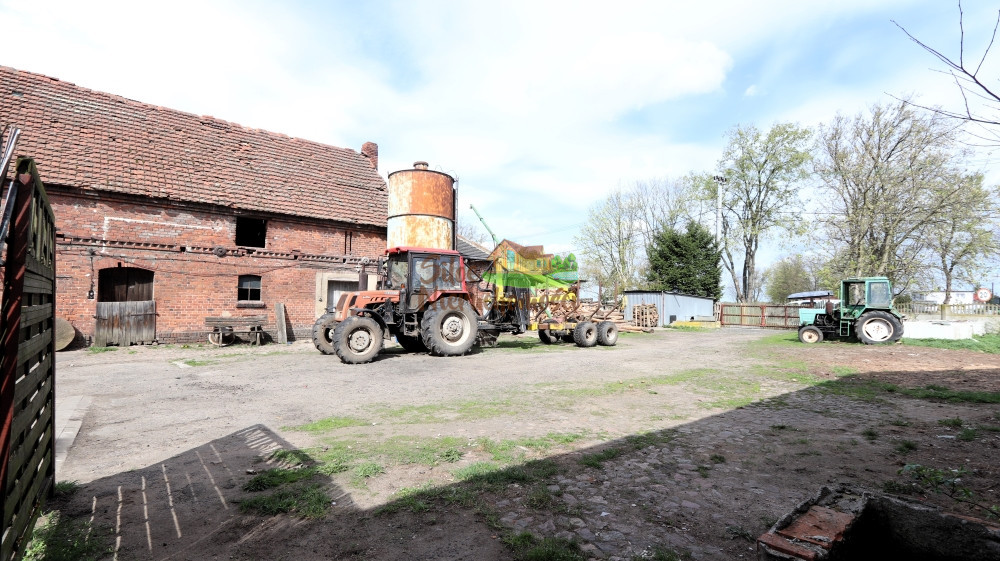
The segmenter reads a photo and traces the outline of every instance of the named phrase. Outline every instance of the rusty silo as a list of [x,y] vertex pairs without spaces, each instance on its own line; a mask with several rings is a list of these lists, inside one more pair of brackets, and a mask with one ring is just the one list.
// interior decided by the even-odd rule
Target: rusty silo
[[387,247],[421,247],[437,249],[454,249],[455,197],[454,178],[446,174],[428,169],[428,163],[419,161],[414,163],[414,169],[396,171],[388,175],[388,198]]

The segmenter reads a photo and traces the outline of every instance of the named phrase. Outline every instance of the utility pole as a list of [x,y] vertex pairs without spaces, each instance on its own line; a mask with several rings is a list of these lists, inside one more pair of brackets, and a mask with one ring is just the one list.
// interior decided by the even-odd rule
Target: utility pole
[[729,181],[726,177],[715,175],[712,179],[717,183],[716,204],[716,213],[715,236],[717,245],[721,247],[721,226],[722,204],[722,192],[723,186]]

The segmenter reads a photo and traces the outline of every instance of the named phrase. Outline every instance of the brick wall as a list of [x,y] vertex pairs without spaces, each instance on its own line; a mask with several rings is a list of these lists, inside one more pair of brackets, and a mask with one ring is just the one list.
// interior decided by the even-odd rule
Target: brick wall
[[[383,254],[385,246],[385,229],[267,217],[267,227],[265,248],[238,247],[234,244],[236,217],[208,208],[141,203],[118,196],[81,196],[77,194],[49,191],[58,229],[57,278],[57,315],[71,322],[83,338],[93,337],[96,300],[87,298],[90,291],[99,296],[99,272],[107,267],[135,267],[153,271],[153,292],[157,307],[156,328],[158,342],[203,341],[206,331],[204,317],[268,315],[268,331],[275,333],[275,304],[285,304],[288,333],[306,337],[315,319],[317,298],[325,297],[317,283],[318,276],[335,272],[339,278],[356,278],[355,267],[362,257],[374,258]],[[261,276],[261,307],[245,307],[238,302],[238,278],[241,274]]]

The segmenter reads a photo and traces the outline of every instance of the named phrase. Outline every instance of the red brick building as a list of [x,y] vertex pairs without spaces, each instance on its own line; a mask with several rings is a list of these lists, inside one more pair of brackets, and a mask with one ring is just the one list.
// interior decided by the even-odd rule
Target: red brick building
[[287,331],[305,337],[335,292],[357,288],[357,265],[384,252],[387,214],[386,183],[377,171],[377,145],[368,142],[357,152],[155,106],[75,86],[53,78],[0,66],[0,128],[11,124],[23,130],[15,154],[34,158],[54,209],[57,227],[57,316],[70,321],[84,339],[94,337],[97,302],[145,302],[155,307],[155,340],[162,342],[205,341],[207,316],[268,316],[267,331],[275,332],[275,305],[285,304]]

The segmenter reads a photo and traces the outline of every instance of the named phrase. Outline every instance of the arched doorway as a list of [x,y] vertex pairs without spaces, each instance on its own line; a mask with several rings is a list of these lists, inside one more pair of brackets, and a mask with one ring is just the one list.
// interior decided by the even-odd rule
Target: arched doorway
[[155,341],[155,302],[153,298],[154,272],[140,268],[119,266],[100,270],[98,276],[98,297],[94,343],[95,347],[113,345],[126,346],[137,343],[149,343]]

